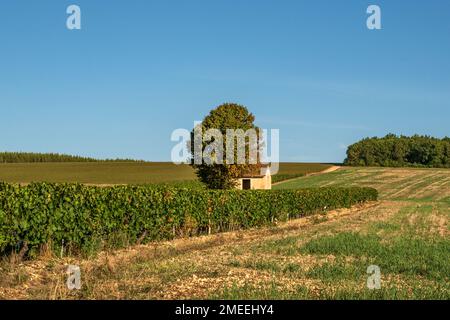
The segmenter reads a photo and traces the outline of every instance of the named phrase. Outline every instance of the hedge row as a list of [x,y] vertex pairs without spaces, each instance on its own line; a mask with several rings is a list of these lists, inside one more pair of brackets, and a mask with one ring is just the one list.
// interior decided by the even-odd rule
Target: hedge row
[[0,152],[0,163],[22,163],[61,162],[120,162],[124,161],[129,162],[141,162],[141,161],[129,159],[107,159],[103,160],[86,157],[76,156],[63,154],[51,153],[41,153],[19,152]]
[[350,206],[357,203],[377,199],[377,190],[369,188],[328,188],[293,190],[272,190],[230,191],[191,189],[166,186],[119,186],[103,188],[76,184],[62,184],[34,183],[27,186],[0,183],[0,253],[4,254],[25,249],[32,255],[44,244],[51,244],[52,248],[76,251],[97,250],[106,246],[119,246],[156,240],[170,239],[179,236],[188,236],[268,225],[275,222],[308,215],[322,210]]

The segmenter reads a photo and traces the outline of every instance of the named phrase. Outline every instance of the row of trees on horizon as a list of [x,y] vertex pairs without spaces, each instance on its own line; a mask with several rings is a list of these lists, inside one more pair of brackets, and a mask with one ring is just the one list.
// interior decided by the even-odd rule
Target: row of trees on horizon
[[450,137],[445,137],[441,139],[428,136],[419,135],[407,136],[401,135],[389,134],[381,138],[376,137],[366,138],[348,147],[347,154],[344,164],[352,166],[370,166],[403,167],[410,166],[417,167],[425,167],[450,168]]
[[126,159],[98,159],[87,157],[54,153],[42,153],[20,152],[0,152],[0,163],[26,163],[49,162],[116,162],[123,161],[129,162],[133,161],[134,162],[140,160]]
[[[347,150],[347,157],[344,162],[345,165],[354,166],[374,166],[397,167],[411,166],[422,167],[450,168],[450,137],[445,137],[441,139],[428,136],[417,135],[409,136],[389,134],[381,138],[376,137],[366,138],[349,146]],[[142,160],[126,159],[98,159],[73,155],[53,153],[11,152],[0,152],[0,163],[27,163],[50,162],[143,162]]]

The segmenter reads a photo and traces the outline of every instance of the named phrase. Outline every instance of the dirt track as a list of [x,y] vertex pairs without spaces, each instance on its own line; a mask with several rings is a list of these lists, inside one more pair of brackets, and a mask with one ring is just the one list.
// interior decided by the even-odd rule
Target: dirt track
[[305,177],[319,175],[335,171],[341,168],[341,166],[332,166],[322,171],[313,173],[309,173],[304,176],[294,178],[285,180],[275,183],[272,184],[272,186],[281,184],[286,182],[295,180],[300,179]]

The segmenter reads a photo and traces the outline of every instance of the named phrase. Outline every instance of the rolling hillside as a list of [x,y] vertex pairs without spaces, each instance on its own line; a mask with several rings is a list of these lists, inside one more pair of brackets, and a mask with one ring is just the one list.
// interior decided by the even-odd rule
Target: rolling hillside
[[[50,182],[75,182],[93,184],[137,184],[175,182],[177,181],[196,180],[195,174],[191,167],[187,165],[178,165],[168,162],[64,162],[58,163],[53,162],[49,163],[0,163],[0,181],[15,183],[25,183],[41,181]],[[327,164],[305,163],[280,163],[280,174],[285,178],[289,178],[309,173],[321,171],[331,166]]]
[[[281,184],[276,188],[295,188],[309,186],[342,185],[358,185],[375,187],[380,191],[381,201],[351,208],[332,211],[326,214],[299,219],[272,227],[143,245],[121,250],[106,252],[90,259],[74,258],[49,258],[17,265],[2,263],[0,275],[0,298],[120,299],[193,299],[197,298],[248,299],[450,299],[449,270],[450,232],[448,223],[450,216],[450,170],[435,169],[345,168],[328,174],[301,178]],[[80,265],[83,271],[83,289],[76,292],[66,290],[64,286],[65,266],[69,263]],[[366,270],[369,265],[378,265],[381,270],[381,290],[370,290],[366,288],[367,275]]]

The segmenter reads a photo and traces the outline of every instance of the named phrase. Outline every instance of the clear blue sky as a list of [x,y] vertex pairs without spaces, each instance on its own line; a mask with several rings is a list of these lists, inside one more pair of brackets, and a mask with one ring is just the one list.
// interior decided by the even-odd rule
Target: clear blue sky
[[[363,137],[392,133],[403,134],[428,134],[441,137],[450,133],[450,0],[385,1],[326,1],[204,0],[186,1],[148,0],[136,1],[51,0],[41,1],[1,0],[0,8],[0,150],[67,153],[101,157],[127,157],[151,160],[169,160],[171,147],[170,134],[176,128],[191,128],[194,120],[201,120],[210,109],[224,102],[235,102],[245,105],[253,112],[260,128],[280,128],[281,161],[342,161],[345,156],[345,147]],[[366,28],[366,9],[370,3],[380,5],[382,12],[382,30],[372,32]],[[66,7],[71,4],[80,5],[82,12],[82,31],[69,31],[66,27]]]

